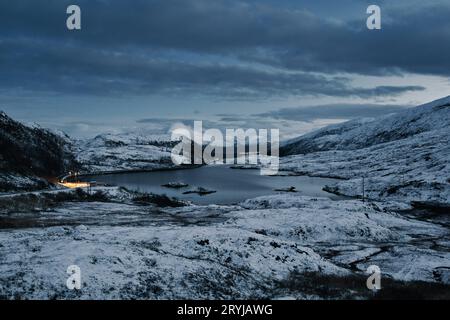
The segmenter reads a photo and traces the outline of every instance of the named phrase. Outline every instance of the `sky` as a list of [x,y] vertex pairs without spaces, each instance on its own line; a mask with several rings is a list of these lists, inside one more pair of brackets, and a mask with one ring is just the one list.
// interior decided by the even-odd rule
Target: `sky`
[[[132,130],[167,131],[176,123],[188,124],[194,120],[203,120],[210,126],[236,128],[280,128],[283,138],[291,138],[325,125],[359,117],[371,117],[391,113],[445,96],[450,94],[450,1],[384,0],[371,1],[359,0],[324,1],[282,0],[37,0],[0,1],[0,109],[16,119],[64,131],[75,137],[89,137],[104,132],[118,133]],[[381,7],[382,30],[368,30],[366,26],[367,8],[371,3]],[[66,9],[71,3],[81,7],[81,30],[68,30],[66,26]]]

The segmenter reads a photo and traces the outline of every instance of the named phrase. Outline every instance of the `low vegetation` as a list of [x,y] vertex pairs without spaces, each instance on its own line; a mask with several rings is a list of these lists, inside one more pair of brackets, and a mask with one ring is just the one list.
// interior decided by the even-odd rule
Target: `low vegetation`
[[168,195],[148,194],[141,194],[139,195],[138,195],[133,198],[133,202],[140,204],[151,204],[155,205],[159,207],[181,207],[186,206],[186,203],[177,199],[166,196]]
[[400,281],[385,277],[381,277],[381,290],[375,291],[371,291],[367,289],[366,284],[367,277],[364,275],[358,275],[354,274],[349,276],[325,275],[318,272],[303,273],[295,272],[291,272],[287,278],[277,284],[281,294],[285,295],[302,296],[309,295],[324,299],[353,299],[386,300],[446,300],[450,299],[450,285],[438,283],[419,281]]
[[0,198],[0,213],[24,212],[48,210],[64,202],[104,202],[108,201],[108,197],[105,192],[100,190],[90,193],[82,189],[71,190],[58,192],[51,192],[33,193],[21,194],[9,197]]

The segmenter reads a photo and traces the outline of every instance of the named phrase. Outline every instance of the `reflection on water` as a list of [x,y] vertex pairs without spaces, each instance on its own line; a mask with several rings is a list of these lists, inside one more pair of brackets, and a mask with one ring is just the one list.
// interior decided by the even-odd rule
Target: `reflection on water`
[[[334,199],[339,199],[339,197],[321,190],[325,185],[335,183],[336,179],[301,176],[260,176],[260,170],[246,170],[232,169],[224,165],[220,166],[205,166],[193,169],[149,172],[123,173],[95,176],[91,176],[85,179],[125,187],[132,190],[159,194],[163,194],[185,200],[190,200],[198,204],[231,204],[259,196],[280,193],[274,190],[294,186],[300,195],[327,197]],[[202,196],[195,194],[184,194],[182,193],[196,188],[201,187],[218,192]],[[161,187],[171,182],[182,182],[188,184],[188,187],[176,189]]]

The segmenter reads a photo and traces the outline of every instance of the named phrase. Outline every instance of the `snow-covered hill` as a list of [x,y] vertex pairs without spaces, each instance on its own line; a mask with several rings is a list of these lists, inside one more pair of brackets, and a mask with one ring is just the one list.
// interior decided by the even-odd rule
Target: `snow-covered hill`
[[294,139],[290,140],[283,144],[281,151],[282,155],[305,154],[318,151],[339,150],[352,150],[364,148],[383,143],[409,138],[421,133],[436,130],[445,129],[449,130],[450,124],[450,96],[413,108],[392,115],[392,114],[377,118],[352,120],[341,124],[332,125]]
[[134,133],[129,133],[125,134],[101,134],[92,139],[80,141],[77,141],[78,148],[77,153],[77,159],[83,166],[84,171],[91,172],[104,172],[130,170],[147,170],[164,167],[171,167],[173,164],[170,158],[170,151],[173,145],[169,136],[159,135],[146,135]]
[[54,178],[68,171],[78,167],[78,165],[72,153],[70,141],[67,136],[61,136],[39,127],[28,127],[12,119],[2,112],[0,112],[0,191],[6,191],[22,189],[37,189],[42,188],[48,185],[47,180],[42,178]]
[[334,192],[352,196],[362,196],[362,178],[365,177],[364,190],[369,199],[393,199],[403,201],[432,201],[450,204],[450,96],[397,114],[371,120],[361,120],[330,126],[288,142],[283,148],[284,154],[297,154],[282,158],[280,168],[302,174],[317,176],[329,176],[347,179],[328,189]]

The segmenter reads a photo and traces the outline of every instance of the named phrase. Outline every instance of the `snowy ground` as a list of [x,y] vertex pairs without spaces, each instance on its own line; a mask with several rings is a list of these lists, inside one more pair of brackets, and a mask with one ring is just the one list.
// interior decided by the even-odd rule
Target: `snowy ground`
[[47,188],[51,185],[45,179],[41,178],[28,176],[20,174],[8,172],[0,172],[0,194],[7,192],[13,192],[13,190],[37,190]]
[[[309,198],[290,194],[270,196],[248,200],[236,206],[186,206],[178,208],[164,208],[133,203],[131,194],[116,188],[100,188],[108,193],[108,200],[100,202],[64,202],[35,212],[25,209],[20,212],[3,211],[0,220],[16,227],[0,230],[0,296],[4,298],[92,298],[96,299],[135,298],[177,299],[186,298],[286,298],[324,298],[320,295],[305,294],[300,291],[285,293],[280,288],[280,284],[294,273],[299,274],[316,272],[325,275],[346,276],[364,271],[371,263],[380,266],[383,276],[401,280],[420,280],[449,284],[450,257],[448,228],[431,223],[407,218],[388,211],[379,203],[364,203],[358,200],[338,201],[322,198]],[[66,289],[67,267],[73,264],[80,266],[82,273],[82,288],[79,292]]]

